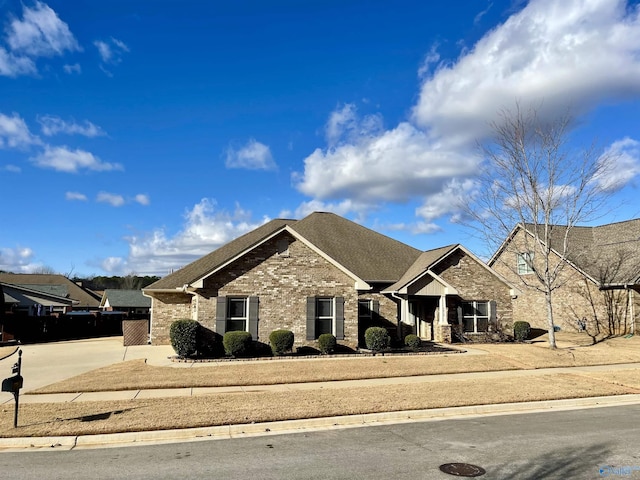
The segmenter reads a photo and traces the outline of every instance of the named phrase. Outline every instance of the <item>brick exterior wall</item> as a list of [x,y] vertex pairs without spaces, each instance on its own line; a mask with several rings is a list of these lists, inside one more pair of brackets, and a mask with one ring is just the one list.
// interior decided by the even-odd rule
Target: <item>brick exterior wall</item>
[[[316,341],[306,341],[306,311],[307,297],[344,297],[344,339],[337,342],[355,348],[358,343],[358,298],[380,300],[380,315],[392,322],[397,322],[397,308],[395,302],[376,292],[363,292],[359,296],[354,280],[306,245],[287,233],[283,233],[255,248],[205,281],[204,288],[197,290],[194,295],[161,295],[153,299],[152,342],[168,344],[168,329],[171,322],[178,318],[188,317],[197,320],[206,328],[216,332],[216,318],[217,296],[259,297],[258,318],[258,341],[268,343],[269,334],[275,329],[287,329],[293,331],[296,346],[315,345]],[[277,253],[283,239],[287,239],[289,246],[287,254]]]
[[170,343],[169,329],[172,322],[179,319],[188,319],[193,318],[192,310],[191,295],[180,292],[175,293],[158,293],[152,298],[151,317],[151,344],[165,345]]
[[503,330],[511,330],[513,319],[513,305],[509,286],[502,281],[492,272],[462,251],[458,250],[438,265],[434,272],[450,285],[457,289],[459,297],[447,296],[447,302],[449,323],[455,326],[458,322],[457,309],[461,301],[496,301],[496,319]]
[[[566,331],[575,331],[579,329],[578,320],[586,319],[587,329],[591,334],[597,332],[596,317],[602,328],[602,323],[607,321],[605,296],[592,281],[587,278],[578,270],[567,264],[563,268],[559,276],[558,283],[559,287],[552,292],[552,305],[555,325]],[[509,245],[496,259],[493,268],[518,287],[521,291],[513,306],[513,321],[528,321],[533,328],[548,329],[546,300],[544,294],[535,288],[542,286],[536,279],[535,274],[518,275],[516,266],[517,258],[517,253],[526,251],[523,238],[524,233],[520,230]],[[535,253],[534,258],[534,267],[542,269],[542,255]],[[626,305],[628,292],[621,292],[621,301]],[[552,252],[553,258],[550,264],[554,265],[561,260]],[[628,311],[629,318],[628,323],[630,328],[632,320]]]

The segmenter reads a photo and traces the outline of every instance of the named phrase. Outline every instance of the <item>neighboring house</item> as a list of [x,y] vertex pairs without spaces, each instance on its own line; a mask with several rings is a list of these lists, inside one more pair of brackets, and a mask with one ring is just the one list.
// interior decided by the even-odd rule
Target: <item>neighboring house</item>
[[24,274],[0,273],[0,282],[19,286],[73,300],[73,310],[98,310],[100,299],[96,294],[75,283],[63,275],[51,274]]
[[298,345],[313,344],[321,333],[333,333],[342,344],[354,347],[361,344],[366,327],[376,325],[387,327],[398,337],[413,331],[427,339],[451,342],[451,324],[461,324],[471,333],[487,331],[498,321],[509,324],[511,320],[511,296],[517,293],[508,283],[467,250],[459,245],[423,252],[331,213],[316,212],[300,220],[276,219],[232,241],[198,260],[144,288],[144,294],[152,298],[151,323],[151,343],[169,344],[169,329],[172,322],[183,317],[197,320],[205,327],[219,334],[234,330],[248,330],[254,339],[266,343],[271,331],[282,328],[293,331]]
[[[640,219],[592,227],[573,227],[567,230],[566,226],[552,225],[551,244],[551,268],[562,265],[557,287],[552,294],[552,302],[555,324],[562,329],[574,330],[584,330],[593,335],[606,335],[632,333],[640,326]],[[544,294],[537,288],[536,272],[543,272],[544,245],[536,245],[534,239],[534,226],[521,224],[516,226],[502,245],[489,261],[489,265],[521,290],[522,294],[514,301],[513,310],[514,320],[528,321],[533,327],[547,329],[547,311]]]
[[64,314],[72,310],[74,305],[79,302],[66,296],[56,295],[56,294],[23,286],[6,283],[0,283],[4,294],[4,305],[8,313],[17,314],[23,314],[29,316],[41,316],[55,314]]
[[144,296],[142,290],[106,289],[104,292],[99,306],[102,311],[109,312],[117,311],[125,313],[130,318],[136,317],[139,318],[149,315],[151,306],[151,298]]

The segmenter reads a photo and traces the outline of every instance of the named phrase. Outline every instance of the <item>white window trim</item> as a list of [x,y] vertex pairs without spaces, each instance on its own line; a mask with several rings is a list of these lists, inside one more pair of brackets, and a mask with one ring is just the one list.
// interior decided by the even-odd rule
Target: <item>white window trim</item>
[[[249,297],[232,296],[227,298],[227,311],[226,322],[243,320],[245,327],[243,331],[249,331]],[[230,306],[231,302],[237,300],[244,300],[244,317],[231,317],[231,310]]]
[[[358,319],[372,319],[373,317],[373,300],[371,299],[358,299]],[[366,302],[367,304],[367,308],[369,312],[369,313],[365,315],[361,315],[360,310],[360,304]]]
[[[335,336],[337,328],[336,323],[336,297],[328,297],[323,296],[319,297],[316,297],[316,318],[315,316],[316,324],[316,331],[318,320],[324,320],[331,319],[331,334]],[[319,310],[318,306],[320,300],[331,300],[331,316],[321,316],[318,314]],[[320,335],[316,333],[316,339]]]
[[[487,319],[487,325],[489,326],[491,319],[492,315],[491,308],[491,301],[470,301],[466,302],[462,302],[468,304],[468,303],[472,304],[474,312],[473,316],[468,315],[464,315],[464,305],[463,308],[463,323],[465,319],[469,319],[473,318],[473,331],[464,331],[464,333],[477,334],[486,333],[486,331],[478,331],[478,319]],[[487,304],[487,315],[476,315],[477,307],[478,304]]]
[[533,274],[534,270],[532,266],[534,258],[533,252],[520,252],[516,254],[517,275],[522,275]]

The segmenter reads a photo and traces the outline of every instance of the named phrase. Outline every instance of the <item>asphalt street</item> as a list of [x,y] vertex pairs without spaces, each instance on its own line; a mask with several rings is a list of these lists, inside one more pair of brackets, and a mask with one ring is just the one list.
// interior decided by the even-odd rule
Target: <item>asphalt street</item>
[[640,414],[640,405],[625,406],[527,414],[517,414],[331,430],[287,435],[278,435],[222,440],[204,440],[185,443],[132,447],[62,451],[50,450],[0,454],[1,477],[18,480],[35,478],[46,479],[90,478],[95,479],[200,479],[205,478],[248,479],[451,479],[455,477],[440,471],[440,465],[453,462],[467,463],[482,467],[487,473],[477,478],[496,479],[563,479],[640,478],[640,431],[637,427]]

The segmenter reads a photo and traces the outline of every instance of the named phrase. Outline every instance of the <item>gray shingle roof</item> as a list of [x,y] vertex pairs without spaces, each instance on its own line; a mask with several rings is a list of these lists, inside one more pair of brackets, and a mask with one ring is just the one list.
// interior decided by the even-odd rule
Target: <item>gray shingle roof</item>
[[107,298],[110,306],[116,308],[151,308],[151,298],[143,296],[142,290],[107,289],[106,289],[103,295],[103,299],[100,306],[103,306]]
[[96,308],[100,305],[98,297],[87,290],[82,288],[72,281],[63,275],[51,274],[24,274],[0,273],[0,282],[23,286],[38,290],[43,292],[61,296],[66,296],[79,302],[75,308]]
[[413,264],[408,268],[399,281],[384,290],[391,292],[400,290],[421,274],[430,268],[443,257],[450,253],[453,250],[459,246],[455,244],[423,252]]
[[[615,284],[636,283],[640,275],[640,218],[626,221],[592,227],[574,227],[570,229],[567,237],[569,246],[568,260],[596,281],[602,281],[606,284]],[[566,230],[566,226],[554,225],[552,230],[551,247],[558,252],[563,252],[563,243]],[[532,226],[527,224],[527,229],[531,230]]]
[[353,222],[331,213],[315,212],[299,221],[287,219],[276,219],[224,245],[218,249],[148,286],[143,290],[176,289],[201,279],[233,258],[259,244],[266,238],[287,226],[332,259],[363,280],[371,282],[381,281],[393,282],[400,278],[411,265],[421,254],[419,250]]

